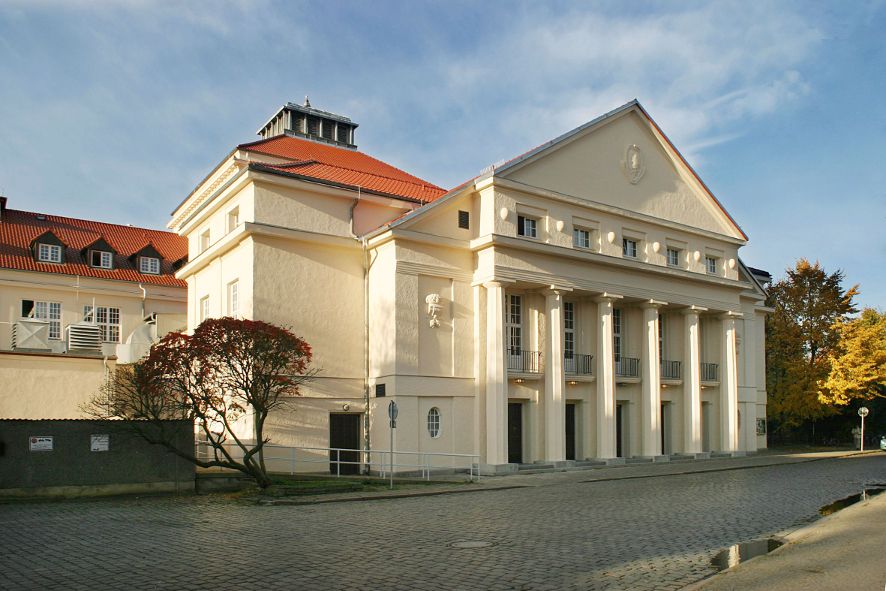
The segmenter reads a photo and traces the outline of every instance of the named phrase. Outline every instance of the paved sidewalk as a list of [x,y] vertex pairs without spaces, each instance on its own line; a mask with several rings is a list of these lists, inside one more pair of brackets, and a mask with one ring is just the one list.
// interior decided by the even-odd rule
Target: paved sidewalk
[[751,590],[806,591],[812,589],[819,591],[869,590],[879,591],[886,587],[886,493],[882,493],[785,535],[788,543],[769,554],[752,559],[690,588],[708,591]]
[[838,451],[783,453],[763,453],[742,457],[655,463],[632,464],[598,467],[581,470],[555,471],[530,474],[519,474],[481,478],[478,483],[459,482],[460,476],[439,484],[420,484],[411,489],[408,485],[400,485],[396,490],[386,491],[334,493],[262,500],[262,504],[297,505],[392,499],[505,490],[520,488],[557,485],[567,483],[584,483],[683,475],[749,469],[814,461],[832,458],[877,454],[883,452],[842,450]]

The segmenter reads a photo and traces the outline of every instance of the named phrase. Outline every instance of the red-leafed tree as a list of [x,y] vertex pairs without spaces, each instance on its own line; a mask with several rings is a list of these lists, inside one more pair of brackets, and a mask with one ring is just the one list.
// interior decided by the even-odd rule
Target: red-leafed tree
[[[170,450],[202,467],[222,467],[241,471],[253,479],[264,489],[270,482],[264,460],[263,448],[269,440],[264,434],[264,425],[269,413],[299,394],[299,386],[312,376],[310,346],[287,329],[259,321],[229,318],[207,319],[197,327],[193,334],[169,333],[153,346],[148,356],[135,364],[119,367],[102,392],[87,405],[86,412],[93,417],[127,419],[139,435],[151,442],[164,445]],[[211,453],[203,455],[185,454],[175,444],[166,422],[171,419],[190,419],[195,421]],[[237,423],[251,418],[253,438],[238,435]]]

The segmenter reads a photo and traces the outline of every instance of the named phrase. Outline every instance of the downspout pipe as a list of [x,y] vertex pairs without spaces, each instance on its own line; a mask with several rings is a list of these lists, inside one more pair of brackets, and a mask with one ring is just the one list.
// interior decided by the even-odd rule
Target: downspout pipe
[[138,285],[142,292],[141,314],[142,322],[145,317],[146,303],[146,299],[147,291],[145,287],[140,282]]
[[353,237],[360,240],[363,272],[363,304],[364,312],[363,359],[364,363],[363,372],[364,413],[363,428],[364,449],[367,457],[366,473],[370,471],[371,454],[370,417],[369,356],[369,293],[368,276],[369,270],[368,247],[366,238],[357,236],[355,229],[355,211],[362,197],[361,188],[358,184],[356,197],[350,208],[350,232]]

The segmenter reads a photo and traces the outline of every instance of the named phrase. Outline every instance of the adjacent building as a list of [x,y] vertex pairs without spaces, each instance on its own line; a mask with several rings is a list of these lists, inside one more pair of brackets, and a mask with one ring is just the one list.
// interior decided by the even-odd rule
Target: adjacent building
[[748,237],[640,104],[633,101],[448,191],[356,150],[354,121],[310,106],[287,103],[259,131],[260,141],[238,145],[174,211],[168,227],[187,240],[189,259],[175,276],[187,285],[187,326],[192,329],[208,316],[238,316],[287,325],[312,345],[319,375],[287,409],[272,416],[269,430],[274,444],[386,450],[388,443],[387,405],[393,399],[398,406],[397,450],[475,454],[487,472],[507,472],[524,463],[638,457],[661,459],[672,454],[739,453],[765,448],[764,307],[763,273],[749,270],[738,256]]
[[28,419],[82,418],[81,405],[97,393],[117,362],[131,363],[145,354],[154,340],[171,330],[185,329],[186,284],[173,273],[187,261],[187,243],[177,235],[167,232],[9,209],[6,197],[0,197],[0,384],[0,417]]

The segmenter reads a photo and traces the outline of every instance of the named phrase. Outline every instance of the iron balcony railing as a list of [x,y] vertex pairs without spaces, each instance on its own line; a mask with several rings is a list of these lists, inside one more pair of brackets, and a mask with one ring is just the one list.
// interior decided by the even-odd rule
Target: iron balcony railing
[[541,352],[512,348],[508,348],[506,352],[508,367],[509,371],[520,373],[541,373]]
[[704,381],[714,382],[719,381],[719,368],[718,364],[714,363],[706,363],[702,362],[700,365],[701,376],[701,380]]
[[568,374],[583,375],[593,375],[593,355],[574,354],[567,354],[564,359],[565,372]]
[[616,375],[620,377],[639,377],[640,373],[640,360],[635,358],[621,357],[615,361],[615,365]]
[[661,379],[681,379],[681,362],[679,361],[661,360]]

